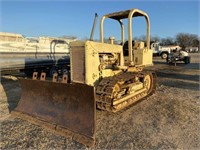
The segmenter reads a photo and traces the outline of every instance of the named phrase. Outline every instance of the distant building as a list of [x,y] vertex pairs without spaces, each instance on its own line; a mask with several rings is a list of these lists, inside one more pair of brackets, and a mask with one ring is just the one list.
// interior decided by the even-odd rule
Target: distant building
[[199,47],[195,47],[189,46],[191,47],[187,47],[184,49],[188,52],[198,52],[199,51]]

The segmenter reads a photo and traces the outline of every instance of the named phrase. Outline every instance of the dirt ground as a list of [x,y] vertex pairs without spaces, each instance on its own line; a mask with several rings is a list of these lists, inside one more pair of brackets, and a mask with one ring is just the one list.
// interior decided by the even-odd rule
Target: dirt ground
[[[165,64],[167,63],[159,57],[154,58],[154,68],[149,68],[156,71],[157,75],[157,89],[155,94],[115,114],[97,110],[97,128],[95,149],[188,149],[186,150],[200,149],[200,104],[199,81],[199,76],[200,72],[199,67],[200,53],[194,53],[190,55],[192,56],[191,64],[178,63],[177,66]],[[20,98],[20,93],[21,89],[16,77],[12,76],[1,76],[0,93],[0,149],[88,149],[84,145],[65,137],[53,134],[50,132],[40,127],[23,120],[10,117],[10,112],[15,108]]]

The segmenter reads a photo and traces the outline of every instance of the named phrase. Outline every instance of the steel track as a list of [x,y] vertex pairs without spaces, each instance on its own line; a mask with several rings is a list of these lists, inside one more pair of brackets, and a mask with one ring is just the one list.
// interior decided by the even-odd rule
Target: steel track
[[[151,95],[155,92],[156,86],[156,76],[154,72],[147,71],[144,71],[140,72],[128,72],[117,75],[112,77],[108,77],[104,78],[96,88],[96,94],[97,108],[108,111],[112,112],[116,112],[134,103],[143,98]],[[151,85],[149,90],[142,90],[137,93],[132,97],[126,98],[128,99],[116,105],[113,104],[113,102],[119,101],[123,98],[117,98],[113,95],[115,85],[119,82],[126,83],[134,82],[135,78],[139,78],[139,80],[143,80],[143,79],[146,75],[150,75],[151,77]],[[127,96],[128,97],[129,94],[126,95],[122,97],[124,98],[125,97]]]

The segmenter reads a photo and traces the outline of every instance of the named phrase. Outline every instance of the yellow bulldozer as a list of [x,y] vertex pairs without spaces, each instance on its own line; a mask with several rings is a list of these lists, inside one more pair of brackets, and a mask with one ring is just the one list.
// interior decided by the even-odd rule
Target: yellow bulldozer
[[[150,95],[155,91],[156,85],[156,76],[154,72],[143,70],[148,66],[152,66],[152,50],[150,50],[150,23],[148,15],[143,11],[137,9],[133,9],[107,14],[102,17],[100,23],[100,41],[96,42],[92,40],[84,41],[77,41],[70,43],[70,69],[68,74],[63,75],[60,79],[57,74],[53,74],[53,79],[46,78],[45,72],[40,75],[36,72],[34,72],[32,79],[24,78],[18,78],[22,88],[21,98],[13,114],[24,119],[49,128],[60,134],[71,137],[75,140],[88,146],[92,146],[95,142],[96,122],[96,108],[112,112],[116,112],[132,104],[145,97]],[[107,43],[104,42],[104,22],[107,18],[114,20],[120,24],[121,28],[121,44],[115,44],[114,37],[110,37],[110,41]],[[132,33],[132,21],[134,17],[144,17],[146,21],[146,42],[138,41],[133,42]],[[125,29],[123,21],[128,20],[127,28],[128,34],[128,54],[127,59],[124,55],[123,47],[125,42]]]

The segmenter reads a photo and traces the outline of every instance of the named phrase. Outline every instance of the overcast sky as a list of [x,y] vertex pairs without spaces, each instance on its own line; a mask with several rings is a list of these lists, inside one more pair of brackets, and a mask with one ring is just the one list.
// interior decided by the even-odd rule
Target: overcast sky
[[[65,35],[74,36],[80,38],[85,38],[90,36],[90,34],[94,18],[94,14],[98,13],[99,17],[95,31],[95,38],[99,40],[99,21],[102,15],[113,12],[135,8],[141,9],[149,15],[151,23],[151,35],[162,37],[174,37],[178,33],[182,32],[200,35],[199,26],[200,4],[199,0],[125,0],[61,0],[43,0],[42,2],[38,0],[25,1],[21,0],[0,0],[0,31],[5,32],[20,33],[26,36],[54,36],[56,37]],[[111,36],[120,37],[119,24],[114,21],[109,20],[105,22],[105,32],[107,37]],[[144,18],[135,18],[133,21],[133,36],[139,36],[144,35],[146,30]]]

